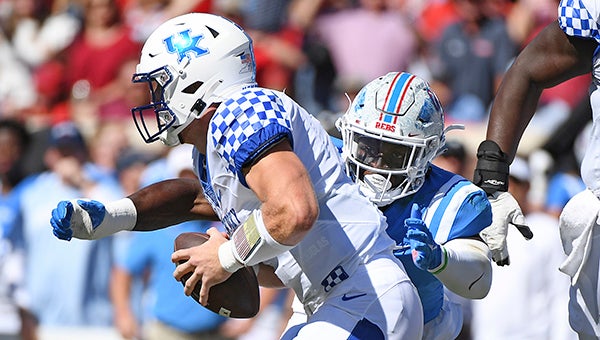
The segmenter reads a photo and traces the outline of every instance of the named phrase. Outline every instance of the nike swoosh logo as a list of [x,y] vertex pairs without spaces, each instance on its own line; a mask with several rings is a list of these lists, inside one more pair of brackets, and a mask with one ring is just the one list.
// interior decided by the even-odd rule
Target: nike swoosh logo
[[349,295],[344,294],[341,299],[343,300],[341,301],[347,301],[355,299],[360,297],[368,295],[365,293],[361,293],[363,294]]
[[157,52],[157,54],[149,53],[147,54],[152,58],[156,57],[158,54]]
[[471,290],[472,286],[478,282],[484,275],[486,273],[483,273],[467,287],[469,288],[467,289]]

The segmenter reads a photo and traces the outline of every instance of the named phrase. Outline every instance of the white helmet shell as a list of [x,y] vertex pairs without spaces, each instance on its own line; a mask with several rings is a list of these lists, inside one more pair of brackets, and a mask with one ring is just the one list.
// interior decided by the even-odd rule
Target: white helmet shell
[[359,92],[344,115],[338,120],[337,125],[341,132],[343,140],[343,155],[348,173],[360,184],[363,192],[375,203],[381,206],[389,204],[397,199],[415,193],[422,185],[431,160],[439,153],[444,143],[444,115],[440,102],[426,81],[410,73],[391,72],[370,82]]
[[160,25],[149,37],[142,48],[140,61],[133,77],[133,83],[147,82],[149,86],[152,98],[150,104],[132,109],[135,123],[144,140],[148,143],[160,140],[167,145],[172,146],[179,144],[179,134],[193,119],[200,118],[208,107],[213,103],[222,101],[227,92],[246,87],[255,86],[255,65],[251,39],[238,25],[221,16],[205,13],[190,13],[173,18]]

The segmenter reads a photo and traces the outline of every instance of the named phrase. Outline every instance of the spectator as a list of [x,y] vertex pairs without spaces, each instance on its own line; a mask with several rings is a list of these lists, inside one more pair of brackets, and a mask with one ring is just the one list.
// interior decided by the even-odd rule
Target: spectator
[[19,59],[24,61],[33,71],[41,65],[55,58],[71,44],[81,28],[79,8],[70,1],[59,0],[53,1],[25,0],[9,0],[12,5],[12,12],[3,25]]
[[[407,69],[416,53],[417,44],[415,34],[408,21],[400,12],[389,8],[385,0],[360,0],[358,6],[341,9],[330,12],[318,13],[312,26],[317,39],[321,41],[330,53],[336,72],[336,81],[337,89],[340,94],[348,93],[352,99],[359,89],[371,80],[392,70]],[[335,111],[344,111],[347,105],[347,101],[344,97]]]
[[13,340],[37,340],[37,321],[29,309],[30,300],[26,290],[25,263],[25,251],[23,241],[21,219],[18,203],[19,189],[18,185],[24,175],[20,162],[29,142],[29,135],[24,126],[17,121],[2,119],[0,123],[0,312],[0,339]]
[[171,18],[188,12],[201,11],[208,11],[211,7],[210,0],[125,0],[121,6],[124,14],[124,21],[131,29],[131,37],[135,42],[143,43],[154,30],[164,21]]
[[481,122],[485,120],[488,108],[505,71],[516,53],[516,46],[508,35],[505,21],[499,16],[492,16],[488,11],[488,1],[480,0],[454,0],[460,16],[460,20],[446,27],[437,45],[433,63],[431,67],[433,79],[432,86],[447,110],[449,120],[471,122]]
[[[66,84],[67,88],[74,101],[71,105],[69,117],[77,122],[84,129],[89,125],[93,125],[99,120],[103,120],[107,114],[113,116],[116,114],[102,108],[122,99],[128,89],[120,79],[120,75],[128,74],[127,79],[131,75],[141,46],[131,39],[130,30],[123,22],[119,9],[114,0],[85,0],[83,29],[71,46],[67,49],[66,62],[67,75]],[[121,117],[130,117],[130,111],[123,108],[119,113]]]
[[5,118],[13,118],[18,119],[22,111],[34,105],[37,99],[33,80],[30,72],[24,63],[17,58],[13,48],[1,30],[0,32],[0,117]]
[[253,40],[255,55],[257,83],[262,86],[288,92],[293,97],[295,91],[293,79],[296,71],[305,61],[305,56],[301,48],[304,31],[289,24],[288,15],[290,0],[247,0],[239,4],[240,23]]
[[[49,223],[47,217],[40,211],[50,211],[58,201],[58,197],[118,197],[121,193],[112,178],[96,170],[96,165],[89,162],[89,153],[85,141],[75,125],[69,122],[64,122],[53,127],[50,132],[49,148],[45,152],[44,158],[49,170],[25,179],[20,197],[20,208],[23,218],[23,229],[27,254],[26,271],[27,287],[33,301],[32,310],[39,320],[41,327],[88,326],[108,326],[112,324],[112,308],[108,293],[108,280],[112,264],[112,239],[108,238],[97,243],[79,242],[68,245],[57,241],[47,230]],[[69,293],[65,294],[61,287],[69,287]]]

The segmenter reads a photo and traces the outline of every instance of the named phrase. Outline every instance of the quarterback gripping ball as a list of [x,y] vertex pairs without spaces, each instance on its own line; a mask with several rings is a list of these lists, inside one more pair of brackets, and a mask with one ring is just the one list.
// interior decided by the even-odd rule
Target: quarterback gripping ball
[[[204,307],[220,315],[233,318],[251,318],[257,314],[260,306],[258,281],[253,269],[249,267],[244,267],[233,273],[226,281],[210,288],[208,300],[208,304]],[[180,234],[175,240],[174,245],[174,250],[184,249],[203,244],[209,238],[208,234],[197,232],[188,232]],[[195,301],[199,302],[199,295],[202,282],[198,282],[194,288],[191,296]],[[186,281],[191,276],[191,272],[182,277],[181,281],[184,286]],[[180,261],[180,265],[186,261]]]

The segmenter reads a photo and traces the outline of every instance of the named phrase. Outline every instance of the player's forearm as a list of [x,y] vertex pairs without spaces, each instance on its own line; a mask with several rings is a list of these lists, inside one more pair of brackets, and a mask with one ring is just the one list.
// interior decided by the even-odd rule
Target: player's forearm
[[492,276],[491,257],[490,252],[485,243],[472,239],[456,239],[448,242],[443,246],[447,257],[447,261],[444,268],[444,261],[442,261],[442,268],[430,270],[449,290],[463,297],[471,299],[480,299],[485,297],[489,291],[491,284]]
[[140,231],[146,231],[159,229],[186,221],[198,219],[213,220],[218,219],[212,207],[203,196],[201,185],[196,179],[189,179],[179,178],[156,183],[144,188],[129,196],[135,206],[137,213],[137,220],[133,230]]
[[531,83],[529,78],[519,73],[518,67],[506,75],[495,99],[489,119],[487,131],[486,139],[496,142],[502,151],[507,154],[509,163],[511,162],[516,152],[520,140],[537,107],[537,103],[541,94],[542,89]]
[[593,39],[581,39],[569,37],[562,31],[557,22],[553,22],[544,29],[518,56],[507,72],[496,96],[492,108],[488,125],[487,139],[495,141],[504,152],[508,154],[509,161],[513,160],[520,138],[536,110],[542,90],[551,87],[579,75],[589,73],[592,67],[592,57],[597,44]]

